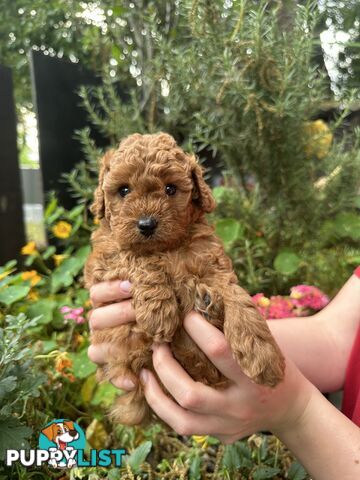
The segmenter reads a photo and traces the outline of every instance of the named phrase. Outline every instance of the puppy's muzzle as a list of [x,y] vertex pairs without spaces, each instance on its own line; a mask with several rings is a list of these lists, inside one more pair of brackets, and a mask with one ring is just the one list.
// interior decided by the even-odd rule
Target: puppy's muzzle
[[153,217],[143,217],[138,220],[137,226],[141,234],[147,237],[151,236],[154,232],[155,231],[158,224],[157,220]]

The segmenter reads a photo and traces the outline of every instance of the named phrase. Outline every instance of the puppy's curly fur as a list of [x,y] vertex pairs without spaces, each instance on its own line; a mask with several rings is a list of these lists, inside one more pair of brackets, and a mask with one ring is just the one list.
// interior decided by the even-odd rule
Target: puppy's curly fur
[[[230,260],[224,252],[223,246],[204,216],[215,208],[215,202],[210,189],[203,179],[202,170],[195,157],[183,152],[169,134],[160,133],[152,135],[134,134],[122,141],[118,149],[109,151],[102,159],[98,184],[92,211],[102,221],[92,237],[93,249],[85,268],[85,279],[87,287],[104,280],[129,279],[132,284],[133,306],[136,313],[136,322],[110,329],[93,332],[92,344],[106,342],[112,345],[110,362],[99,371],[102,378],[111,379],[118,376],[134,378],[137,389],[118,398],[112,412],[115,420],[123,424],[139,424],[149,418],[150,410],[145,400],[141,385],[137,380],[140,370],[145,367],[153,371],[151,349],[152,342],[169,342],[174,356],[194,380],[219,388],[225,387],[228,382],[186,333],[182,325],[184,316],[193,309],[204,315],[210,323],[223,331],[242,370],[255,382],[273,387],[283,379],[285,363],[282,355],[271,335],[266,323],[257,311],[250,297],[239,285]],[[139,219],[155,219],[156,228],[145,232],[139,229]]]

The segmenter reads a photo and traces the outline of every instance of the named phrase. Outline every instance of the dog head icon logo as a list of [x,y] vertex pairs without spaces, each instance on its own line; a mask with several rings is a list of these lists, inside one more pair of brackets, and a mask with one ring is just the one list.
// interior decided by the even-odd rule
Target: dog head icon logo
[[84,433],[78,425],[73,421],[62,419],[57,419],[46,425],[41,431],[39,442],[39,447],[49,451],[51,455],[49,462],[49,465],[55,468],[64,468],[62,467],[73,468],[76,464],[76,455],[78,450],[83,450],[85,447],[85,437]]

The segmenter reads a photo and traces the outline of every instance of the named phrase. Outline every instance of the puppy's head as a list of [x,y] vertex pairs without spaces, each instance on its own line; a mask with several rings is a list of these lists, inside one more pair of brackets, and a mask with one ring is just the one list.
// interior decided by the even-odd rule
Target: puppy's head
[[134,134],[122,141],[118,149],[107,152],[101,162],[98,187],[95,192],[95,200],[91,211],[99,218],[104,218],[117,241],[125,248],[147,251],[161,250],[172,247],[187,235],[189,228],[200,216],[213,210],[215,203],[210,189],[204,180],[202,170],[195,157],[187,154],[177,146],[175,141],[170,135],[161,133],[152,135]]
[[76,430],[72,421],[65,421],[63,422],[56,422],[51,424],[47,427],[42,430],[42,433],[51,441],[56,443],[56,439],[62,439],[66,442],[70,442],[78,438],[80,436]]

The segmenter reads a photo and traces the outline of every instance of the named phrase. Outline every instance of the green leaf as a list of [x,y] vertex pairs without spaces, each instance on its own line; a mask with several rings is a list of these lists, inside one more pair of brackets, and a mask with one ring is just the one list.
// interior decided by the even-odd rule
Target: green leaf
[[219,202],[224,196],[228,190],[229,189],[223,186],[216,186],[218,187],[214,187],[212,191],[214,197],[217,203],[218,202]]
[[3,460],[7,449],[16,449],[16,450],[29,448],[29,445],[26,439],[30,436],[32,432],[31,428],[24,426],[16,419],[12,417],[0,417],[0,460]]
[[41,350],[43,354],[46,354],[58,348],[58,347],[57,343],[53,340],[46,340],[41,342],[41,346],[42,350]]
[[246,442],[242,441],[238,441],[235,445],[238,450],[241,457],[242,458],[252,459],[252,454],[251,450]]
[[115,16],[120,17],[126,12],[126,9],[124,7],[117,5],[112,8],[114,17]]
[[17,384],[17,377],[13,376],[9,376],[0,380],[0,402],[6,395],[6,394],[12,391],[16,388]]
[[116,468],[113,468],[109,470],[107,474],[107,480],[121,480],[121,475],[120,470]]
[[263,480],[272,478],[277,475],[280,471],[280,470],[281,469],[272,467],[266,466],[258,466],[252,475],[253,480]]
[[243,237],[244,233],[244,227],[237,220],[230,218],[225,219],[221,219],[216,222],[215,227],[216,232],[225,244],[229,244],[233,242],[239,238]]
[[36,303],[32,304],[27,308],[26,313],[29,318],[35,318],[33,317],[41,316],[37,324],[46,324],[50,323],[53,319],[54,310],[57,305],[57,301],[46,298],[44,299],[39,299]]
[[43,259],[47,260],[51,256],[56,253],[56,248],[53,246],[49,246],[42,255]]
[[265,460],[266,456],[267,458],[268,448],[268,441],[266,436],[263,436],[262,439],[262,441],[259,449],[260,457],[261,460]]
[[189,480],[201,480],[201,458],[199,454],[196,454],[192,459],[190,464],[189,473]]
[[53,273],[51,277],[51,290],[54,294],[55,293],[60,289],[63,287],[67,287],[71,285],[73,282],[73,275],[70,273],[66,271],[56,269]]
[[87,348],[77,353],[73,353],[69,354],[69,355],[73,362],[73,373],[76,378],[82,379],[86,378],[90,375],[95,372],[97,367],[94,363],[89,360],[87,353]]
[[7,305],[5,306],[9,306],[18,301],[26,297],[30,290],[30,286],[9,286],[0,291],[0,303]]
[[59,290],[64,287],[69,287],[73,282],[75,277],[80,271],[83,267],[86,260],[90,252],[91,248],[90,246],[84,246],[79,249],[72,257],[68,258],[62,262],[60,266],[55,269],[51,277],[51,290],[54,294]]
[[356,266],[360,264],[360,255],[349,255],[345,257],[346,262],[351,265],[355,265]]
[[307,474],[305,470],[302,465],[297,462],[293,462],[290,467],[288,471],[288,476],[286,477],[290,480],[304,480],[307,476]]
[[0,269],[1,272],[6,271],[13,269],[17,265],[17,261],[15,260],[10,260],[2,267]]
[[63,207],[57,207],[53,213],[48,217],[46,219],[48,224],[50,225],[54,223],[57,220],[64,214],[65,210]]
[[85,206],[82,204],[73,208],[67,215],[68,219],[73,220],[81,214],[84,210]]
[[139,473],[141,465],[145,462],[146,458],[150,452],[152,447],[152,441],[145,441],[138,447],[128,456],[124,457],[126,464],[130,466],[134,474]]
[[287,251],[279,253],[276,257],[274,261],[274,266],[275,270],[284,275],[291,275],[297,271],[301,263],[301,259],[298,255],[293,252]]
[[101,383],[97,388],[95,394],[92,399],[91,402],[92,405],[101,405],[104,407],[108,407],[112,405],[116,396],[120,391],[110,383]]
[[57,198],[54,196],[50,201],[47,206],[44,215],[46,220],[48,220],[49,216],[54,212],[57,207],[58,203]]
[[75,257],[81,261],[83,266],[85,262],[91,251],[91,249],[90,245],[87,245],[82,247],[75,253]]
[[225,448],[224,455],[222,460],[222,464],[230,473],[239,469],[241,465],[241,459],[236,445],[226,445]]
[[89,291],[86,289],[79,288],[76,292],[76,303],[82,305],[84,305],[89,299]]
[[360,239],[360,215],[355,213],[341,213],[336,216],[335,221],[335,230],[337,234],[341,237],[349,237],[355,241]]

